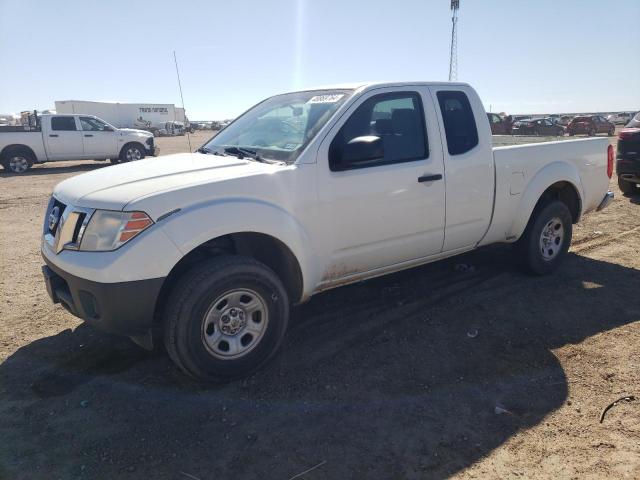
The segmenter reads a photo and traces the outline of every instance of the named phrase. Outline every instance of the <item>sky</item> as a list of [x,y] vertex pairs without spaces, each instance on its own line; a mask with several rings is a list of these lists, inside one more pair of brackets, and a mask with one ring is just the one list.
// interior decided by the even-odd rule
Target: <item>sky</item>
[[[181,104],[173,56],[176,50],[188,118],[195,120],[230,119],[270,95],[315,86],[364,81],[436,81],[448,79],[451,23],[450,0],[281,0],[185,1],[0,0],[0,113],[16,113],[23,110],[53,108],[55,100],[97,100]],[[514,113],[594,112],[640,110],[640,52],[637,45],[640,0],[461,0],[458,28],[458,79],[474,86],[490,111]]]

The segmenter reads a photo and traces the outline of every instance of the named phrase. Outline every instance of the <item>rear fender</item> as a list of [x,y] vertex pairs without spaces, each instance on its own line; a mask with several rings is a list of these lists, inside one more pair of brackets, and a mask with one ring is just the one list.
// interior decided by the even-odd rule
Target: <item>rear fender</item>
[[580,213],[579,218],[582,213],[582,201],[584,194],[578,170],[574,165],[566,162],[556,161],[547,165],[537,172],[528,184],[519,201],[514,218],[510,228],[508,229],[507,238],[513,239],[521,236],[525,229],[535,207],[544,192],[552,185],[558,182],[568,182],[573,186],[578,194],[580,201]]

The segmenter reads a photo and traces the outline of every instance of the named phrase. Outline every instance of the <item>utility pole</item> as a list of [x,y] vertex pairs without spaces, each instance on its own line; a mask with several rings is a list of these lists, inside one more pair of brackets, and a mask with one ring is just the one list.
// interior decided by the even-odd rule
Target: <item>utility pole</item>
[[451,48],[450,55],[449,81],[457,81],[457,25],[459,5],[460,0],[451,0],[452,20]]

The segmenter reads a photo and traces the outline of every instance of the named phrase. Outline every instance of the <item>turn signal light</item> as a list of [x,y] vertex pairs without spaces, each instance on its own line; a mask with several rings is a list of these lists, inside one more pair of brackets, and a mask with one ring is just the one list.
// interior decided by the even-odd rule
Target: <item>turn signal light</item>
[[133,212],[130,217],[129,221],[125,225],[120,235],[120,242],[125,242],[132,238],[153,224],[153,222],[145,213],[141,212]]

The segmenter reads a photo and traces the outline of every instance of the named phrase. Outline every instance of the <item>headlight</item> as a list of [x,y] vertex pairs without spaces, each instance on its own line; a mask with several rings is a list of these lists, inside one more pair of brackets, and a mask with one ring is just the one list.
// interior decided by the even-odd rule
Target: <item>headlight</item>
[[115,250],[133,238],[153,224],[153,222],[145,212],[123,212],[103,210],[96,210],[93,214],[83,234],[79,250],[84,251],[106,251]]

